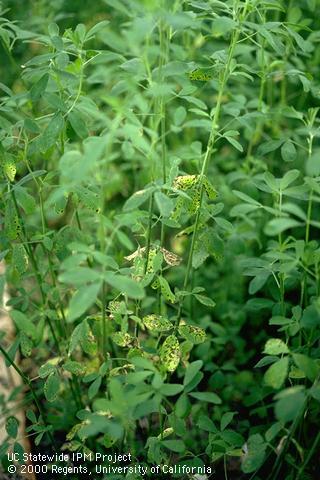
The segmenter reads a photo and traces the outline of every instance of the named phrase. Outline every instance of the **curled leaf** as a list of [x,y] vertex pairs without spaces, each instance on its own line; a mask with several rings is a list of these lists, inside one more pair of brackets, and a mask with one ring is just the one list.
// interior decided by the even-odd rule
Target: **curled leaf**
[[172,266],[176,266],[180,264],[182,260],[183,259],[179,256],[169,251],[164,248],[162,248],[160,249],[163,255],[165,261],[168,265]]

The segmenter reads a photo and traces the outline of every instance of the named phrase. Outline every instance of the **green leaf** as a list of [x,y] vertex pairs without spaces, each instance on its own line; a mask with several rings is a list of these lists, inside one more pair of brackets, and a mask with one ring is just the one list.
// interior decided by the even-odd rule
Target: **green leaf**
[[46,398],[49,402],[53,402],[57,397],[59,392],[60,383],[59,378],[56,372],[50,373],[44,385],[44,394]]
[[64,121],[62,115],[59,113],[54,116],[45,130],[42,135],[39,139],[39,144],[40,150],[44,152],[48,150],[52,146],[54,145],[58,138],[64,127]]
[[68,118],[69,121],[72,127],[75,132],[79,137],[79,138],[84,139],[88,137],[89,133],[85,122],[79,113],[75,110],[74,110],[69,113]]
[[110,272],[106,272],[104,276],[106,282],[117,290],[131,298],[136,299],[140,299],[144,298],[145,294],[143,287],[136,281],[128,277],[122,275],[116,274]]
[[227,412],[223,414],[220,421],[220,430],[222,431],[230,424],[233,419],[236,412]]
[[278,434],[282,429],[283,428],[280,422],[275,422],[277,423],[272,424],[268,430],[266,431],[265,436],[266,441],[270,443]]
[[23,209],[26,214],[31,214],[35,211],[36,207],[36,202],[33,196],[29,194],[26,188],[16,186],[15,188],[15,192],[18,204]]
[[153,193],[153,189],[149,188],[147,189],[138,191],[133,194],[125,203],[123,209],[124,211],[128,211],[136,209],[149,199],[152,193]]
[[274,338],[272,338],[267,341],[263,352],[267,354],[268,355],[278,355],[286,353],[289,353],[289,349],[285,343],[280,339]]
[[255,311],[259,311],[265,309],[271,309],[274,304],[275,303],[271,300],[266,298],[257,298],[259,297],[248,300],[246,306],[247,304],[248,309]]
[[71,335],[68,354],[70,355],[74,350],[80,342],[83,332],[83,323],[77,325],[73,331]]
[[63,364],[63,368],[67,371],[77,376],[80,376],[84,374],[86,369],[85,368],[81,363],[74,361],[69,360]]
[[190,383],[203,366],[203,362],[202,360],[198,360],[189,364],[187,368],[186,369],[184,378],[183,385],[186,386]]
[[91,384],[88,390],[88,395],[89,399],[91,399],[95,397],[98,392],[101,385],[102,379],[103,378],[99,375]]
[[297,153],[295,145],[290,141],[287,141],[282,145],[281,150],[281,155],[284,161],[287,162],[292,162],[296,159],[297,155]]
[[212,22],[212,27],[211,25],[213,36],[216,37],[223,36],[225,35],[234,29],[236,25],[235,21],[229,17],[225,16],[217,16]]
[[5,426],[7,434],[12,438],[16,438],[18,433],[19,422],[18,421],[14,416],[11,416],[6,419],[6,423]]
[[300,173],[300,171],[298,170],[291,170],[287,172],[280,181],[280,187],[283,191],[284,190],[299,177]]
[[190,412],[191,408],[191,404],[187,395],[183,394],[182,394],[175,403],[175,414],[180,418],[186,418],[186,417]]
[[174,115],[174,124],[178,126],[180,126],[184,121],[187,115],[186,109],[184,107],[180,106],[175,110]]
[[189,383],[185,385],[185,392],[188,393],[194,390],[197,386],[202,380],[204,378],[204,374],[200,371],[198,371],[193,378]]
[[304,311],[301,320],[301,326],[305,329],[309,329],[307,330],[320,326],[320,312],[316,305],[309,305]]
[[104,20],[99,22],[90,29],[89,30],[87,33],[85,38],[86,40],[87,41],[92,38],[98,33],[102,31],[110,22],[106,20]]
[[161,192],[156,192],[154,197],[157,205],[159,209],[161,216],[165,217],[169,217],[171,214],[174,207],[174,205],[173,200],[163,193]]
[[262,271],[252,279],[249,285],[249,291],[250,295],[253,295],[259,291],[264,286],[270,275],[270,271]]
[[192,392],[188,394],[190,395],[190,396],[200,401],[205,402],[216,404],[220,404],[223,402],[222,401],[219,396],[212,392]]
[[216,303],[210,298],[203,295],[197,294],[195,294],[196,299],[202,304],[208,307],[213,308],[215,307]]
[[258,154],[263,156],[269,153],[274,151],[280,147],[283,144],[284,140],[282,139],[278,140],[271,140],[260,145],[257,152]]
[[91,268],[85,267],[77,267],[73,268],[70,268],[58,276],[60,282],[72,284],[78,286],[91,282],[99,282],[101,279],[101,274]]
[[169,450],[174,452],[182,454],[185,450],[186,448],[184,442],[181,440],[164,440],[160,443]]
[[167,396],[174,396],[181,392],[183,389],[183,385],[177,384],[164,384],[160,387],[159,391],[162,395]]
[[11,312],[10,310],[10,316],[15,323],[19,330],[23,332],[28,336],[34,339],[36,338],[37,334],[36,328],[32,321],[25,314],[21,312],[16,310],[12,310]]
[[257,471],[262,465],[265,459],[267,445],[264,441],[263,437],[259,434],[254,434],[249,437],[247,444],[247,452],[244,456],[242,462],[242,469],[244,473],[251,473]]
[[39,99],[45,91],[48,83],[49,78],[49,74],[45,73],[31,88],[30,92],[30,96],[33,103],[34,103],[39,100]]
[[297,221],[289,218],[275,218],[268,222],[264,230],[265,234],[269,236],[274,236],[278,235],[284,231],[289,229],[298,227],[303,225],[303,223]]
[[302,413],[305,403],[306,395],[303,386],[295,386],[295,387],[289,388],[282,391],[276,396],[277,401],[275,405],[275,414],[277,419],[283,423],[295,420],[296,417]]
[[302,370],[308,379],[313,382],[317,377],[319,374],[319,367],[316,361],[313,359],[305,355],[296,353],[293,356],[294,361],[299,369]]
[[42,365],[41,366],[38,373],[40,377],[41,378],[45,378],[56,370],[56,364],[51,361],[48,361],[48,362]]
[[69,304],[69,309],[67,315],[67,321],[71,322],[78,318],[85,313],[87,309],[91,307],[95,301],[98,295],[101,286],[101,282],[95,283],[81,287],[73,296]]
[[223,138],[226,138],[229,143],[235,147],[238,151],[243,152],[243,147],[235,138],[226,136]]
[[277,361],[271,365],[265,373],[264,378],[265,384],[275,389],[280,389],[283,384],[287,376],[289,360],[287,356]]

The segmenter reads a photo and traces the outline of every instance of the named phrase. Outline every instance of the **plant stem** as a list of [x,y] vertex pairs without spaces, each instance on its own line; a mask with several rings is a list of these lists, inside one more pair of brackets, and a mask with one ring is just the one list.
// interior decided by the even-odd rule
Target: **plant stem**
[[314,441],[312,446],[309,451],[307,456],[304,462],[300,468],[296,477],[296,480],[299,480],[304,471],[306,467],[310,461],[315,452],[320,441],[320,431],[319,431]]
[[[319,109],[310,109],[308,113],[307,119],[305,123],[309,128],[309,135],[307,139],[308,149],[308,161],[311,157],[313,152],[313,145],[314,135],[312,129]],[[310,232],[310,228],[312,216],[313,200],[313,188],[310,188],[309,196],[308,201],[307,214],[305,234],[305,241],[306,247],[309,242]],[[305,271],[303,277],[301,284],[300,305],[302,308],[304,300],[306,296],[306,290],[307,274]]]
[[[223,73],[218,94],[216,106],[212,122],[211,129],[208,141],[204,159],[201,170],[199,179],[200,193],[199,206],[196,215],[189,254],[188,258],[186,271],[183,284],[183,289],[185,290],[188,284],[191,270],[195,246],[200,224],[200,219],[204,188],[203,187],[203,181],[207,172],[219,128],[219,124],[221,112],[222,102],[230,72],[231,63],[234,55],[234,51],[240,34],[240,30],[238,26],[233,32],[229,48],[227,61]],[[183,299],[180,301],[178,312],[177,321],[179,321],[181,316]],[[247,1],[244,6],[244,10],[241,18],[242,22],[246,15],[247,9]],[[238,11],[233,14],[236,16]]]
[[102,355],[103,359],[105,359],[106,353],[106,287],[105,282],[103,282],[102,289],[102,351]]
[[149,215],[147,232],[146,247],[146,260],[144,268],[144,272],[146,275],[148,265],[150,249],[151,245],[151,235],[152,223],[153,209],[154,199],[154,195],[152,192],[149,203]]
[[[31,247],[28,244],[26,240],[27,238],[22,218],[21,217],[20,212],[15,195],[14,190],[10,188],[10,191],[15,208],[21,224],[21,228],[23,235],[22,241],[24,244],[27,252],[34,271],[35,277],[36,278],[41,297],[42,301],[45,306],[46,303],[46,296],[42,287],[42,280],[39,271],[38,266]],[[60,346],[58,341],[52,324],[50,318],[46,315],[46,320],[48,324],[50,329],[57,349],[60,354]]]

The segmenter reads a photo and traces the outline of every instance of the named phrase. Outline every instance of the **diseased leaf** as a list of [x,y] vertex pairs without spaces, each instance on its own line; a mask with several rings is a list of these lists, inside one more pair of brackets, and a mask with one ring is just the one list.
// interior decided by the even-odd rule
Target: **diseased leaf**
[[278,355],[282,354],[289,353],[289,348],[281,339],[273,338],[267,341],[265,345],[264,352],[268,355]]
[[206,335],[205,331],[201,328],[197,326],[187,325],[180,325],[179,327],[179,331],[180,335],[184,337],[187,340],[194,344],[198,344],[202,343],[207,340],[206,339]]
[[143,321],[144,325],[148,328],[148,330],[155,332],[164,332],[169,330],[173,328],[173,324],[166,318],[162,316],[152,314],[144,317],[143,316]]
[[176,369],[180,361],[180,347],[179,342],[175,335],[169,335],[163,343],[160,350],[160,358],[163,365],[167,371],[172,372]]
[[44,393],[46,398],[49,402],[53,402],[57,397],[59,393],[60,382],[57,373],[53,372],[51,373],[50,373],[44,385]]

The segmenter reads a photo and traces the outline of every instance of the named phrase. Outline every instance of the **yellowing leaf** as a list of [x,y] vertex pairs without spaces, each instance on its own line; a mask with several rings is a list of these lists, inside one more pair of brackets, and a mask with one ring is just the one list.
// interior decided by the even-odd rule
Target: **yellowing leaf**
[[171,322],[166,318],[162,316],[154,315],[156,314],[152,314],[144,317],[143,320],[144,325],[151,331],[158,332],[162,332],[170,330],[173,326]]
[[179,327],[179,331],[180,335],[184,337],[187,340],[194,344],[198,344],[203,343],[206,339],[206,335],[205,331],[201,328],[197,326],[186,325],[182,325],[180,326]]
[[160,358],[163,365],[167,371],[172,372],[176,369],[179,363],[180,359],[180,347],[179,342],[175,335],[169,335],[166,339],[162,345],[160,352]]

